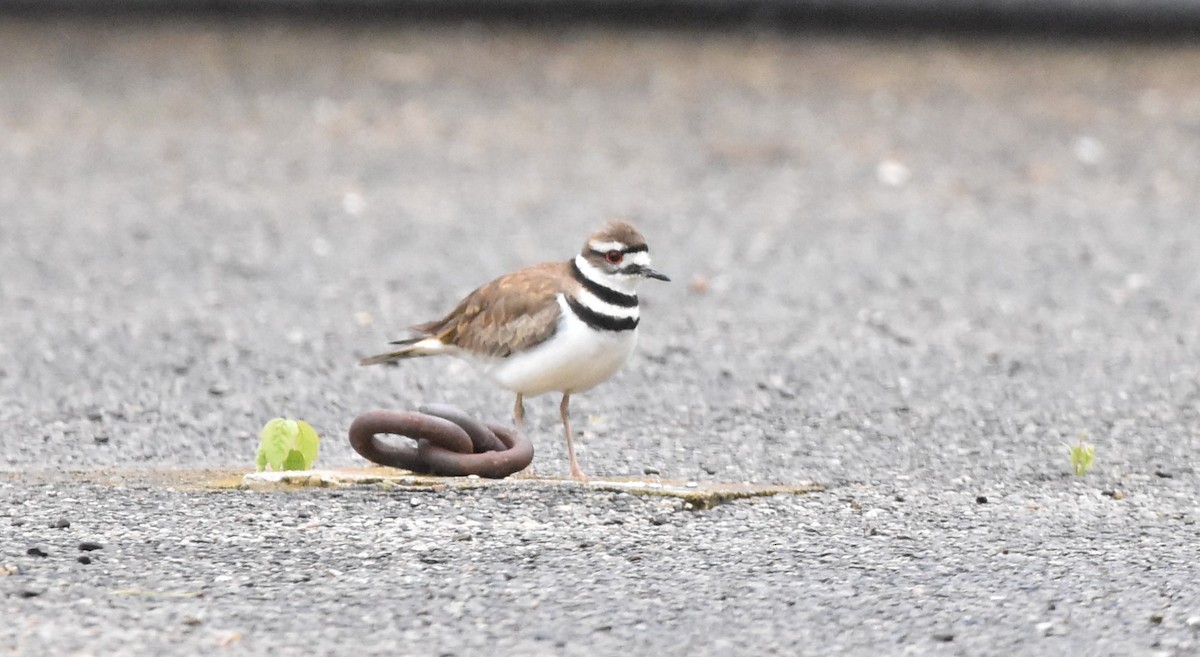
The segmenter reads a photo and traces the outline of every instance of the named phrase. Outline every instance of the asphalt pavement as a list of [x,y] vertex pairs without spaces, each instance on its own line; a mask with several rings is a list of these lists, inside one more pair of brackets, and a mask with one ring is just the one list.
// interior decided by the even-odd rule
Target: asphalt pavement
[[[1200,580],[1196,457],[1200,444],[1200,226],[1200,47],[1187,41],[859,36],[855,32],[462,22],[10,16],[0,23],[0,655],[662,654],[667,655],[1190,655],[1200,653]],[[680,481],[822,482],[827,492],[739,501],[697,512],[678,500],[567,490],[390,491],[373,489],[254,492],[177,486],[149,473],[174,468],[252,468],[258,428],[275,415],[306,419],[323,435],[321,465],[362,466],[344,436],[357,412],[449,401],[480,417],[506,418],[512,400],[456,361],[425,360],[390,369],[354,365],[489,278],[528,263],[569,257],[600,222],[632,217],[673,283],[643,288],[640,352],[615,380],[573,400],[581,465],[596,476],[659,474]],[[540,476],[567,471],[554,398],[527,403]],[[1065,447],[1084,434],[1097,453],[1087,476],[1073,475]]]

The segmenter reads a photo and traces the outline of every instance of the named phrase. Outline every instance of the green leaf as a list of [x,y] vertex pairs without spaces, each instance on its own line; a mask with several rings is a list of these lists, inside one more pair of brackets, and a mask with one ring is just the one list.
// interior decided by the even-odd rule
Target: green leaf
[[1075,445],[1068,447],[1071,464],[1076,475],[1081,477],[1085,475],[1093,464],[1095,456],[1095,446],[1083,442],[1082,437],[1079,442]]
[[303,455],[304,461],[304,469],[310,469],[318,458],[320,438],[313,428],[307,422],[301,421],[297,421],[299,431],[294,443],[293,447]]
[[293,449],[288,452],[288,453],[283,465],[283,470],[306,470],[305,463],[305,457],[300,451]]
[[256,458],[256,471],[262,472],[261,471],[265,470],[267,463],[266,451],[260,446],[257,453]]
[[270,421],[265,425],[260,434],[260,449],[264,452],[266,463],[276,470],[282,469],[285,460],[299,430],[296,422],[279,418]]

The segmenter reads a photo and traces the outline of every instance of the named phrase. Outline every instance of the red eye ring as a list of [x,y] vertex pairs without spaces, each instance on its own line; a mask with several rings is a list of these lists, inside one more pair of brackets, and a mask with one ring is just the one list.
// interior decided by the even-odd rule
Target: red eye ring
[[624,255],[621,251],[613,249],[605,253],[605,260],[611,264],[619,264],[623,259]]

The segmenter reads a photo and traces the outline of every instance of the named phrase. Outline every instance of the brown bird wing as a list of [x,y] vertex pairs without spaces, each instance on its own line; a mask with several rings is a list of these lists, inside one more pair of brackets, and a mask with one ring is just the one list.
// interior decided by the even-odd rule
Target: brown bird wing
[[561,312],[556,297],[571,279],[567,263],[545,263],[517,271],[499,278],[473,291],[442,319],[413,327],[416,331],[437,337],[440,341],[482,355],[501,357],[539,344],[555,334]]

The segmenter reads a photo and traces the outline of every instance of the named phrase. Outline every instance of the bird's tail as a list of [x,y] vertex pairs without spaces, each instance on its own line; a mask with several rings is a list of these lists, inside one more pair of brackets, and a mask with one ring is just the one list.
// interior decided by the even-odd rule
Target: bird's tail
[[400,347],[396,350],[364,358],[359,361],[360,366],[380,364],[411,358],[435,355],[447,352],[447,346],[435,337],[420,337],[398,341],[390,343]]

